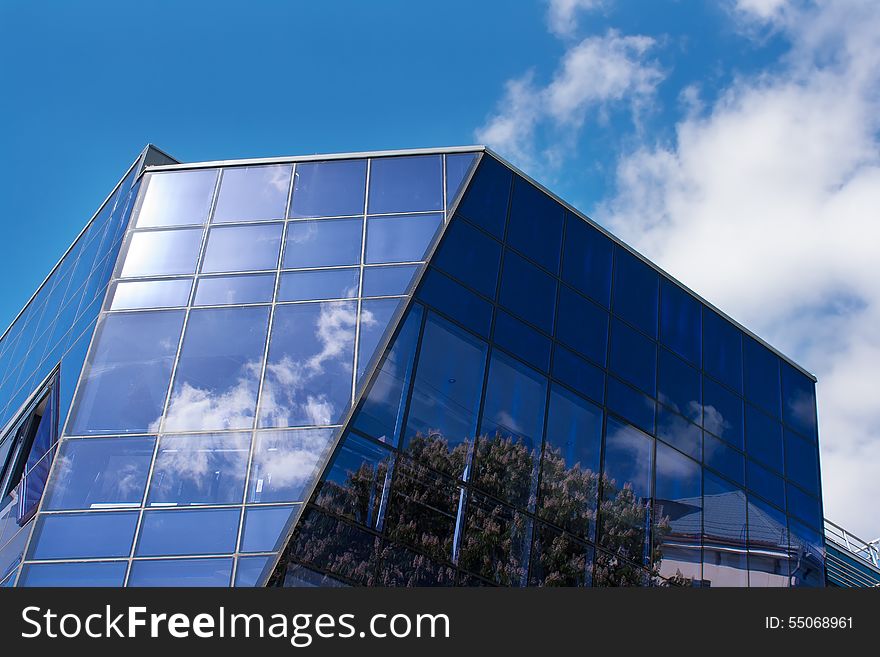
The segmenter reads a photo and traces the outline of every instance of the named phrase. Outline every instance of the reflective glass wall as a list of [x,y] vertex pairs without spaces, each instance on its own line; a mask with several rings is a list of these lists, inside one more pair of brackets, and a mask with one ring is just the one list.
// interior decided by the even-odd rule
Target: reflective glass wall
[[814,381],[672,280],[486,154],[448,226],[411,303],[297,523],[269,583],[282,586],[346,585],[661,586],[823,586],[824,560]]
[[278,549],[283,530],[311,486],[381,340],[446,219],[446,210],[477,155],[456,153],[154,171],[145,175],[78,389],[63,443],[22,571],[19,585],[254,585]]
[[[30,534],[32,513],[39,501],[56,452],[57,441],[66,418],[106,290],[120,247],[138,186],[136,179],[145,162],[169,162],[168,158],[149,146],[136,161],[30,301],[0,339],[0,423],[3,433],[0,437],[0,468],[4,468],[0,506],[0,583],[14,585],[23,550]],[[29,440],[23,441],[29,421],[38,417],[40,426],[33,426]],[[16,469],[16,449],[20,467]]]

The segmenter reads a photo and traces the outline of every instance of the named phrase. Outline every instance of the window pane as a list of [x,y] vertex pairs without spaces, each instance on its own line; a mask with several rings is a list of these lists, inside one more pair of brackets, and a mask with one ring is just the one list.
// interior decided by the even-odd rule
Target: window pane
[[357,305],[353,302],[323,302],[276,307],[263,392],[259,427],[285,427],[335,424],[348,409],[351,400],[354,345]]
[[250,439],[250,434],[234,433],[236,434],[168,435],[161,439],[151,482],[148,501],[150,506],[180,506],[204,504],[238,504],[242,502]]
[[179,230],[139,232],[132,234],[124,256],[122,256],[123,263],[120,276],[125,277],[160,275],[191,274],[195,271],[203,233],[202,229],[184,229]]
[[792,431],[784,429],[785,455],[785,472],[786,476],[813,494],[819,496],[820,488],[818,464],[818,451],[816,445],[803,440]]
[[661,285],[661,298],[660,331],[661,341],[679,355],[695,365],[700,366],[701,351],[701,303],[677,285],[664,278]]
[[260,578],[266,567],[273,558],[270,556],[253,556],[249,557],[239,557],[236,569],[235,581],[234,586],[239,587],[254,587],[260,584]]
[[231,576],[232,566],[232,558],[223,558],[219,559],[188,559],[133,561],[127,586],[134,587],[227,587]]
[[785,486],[782,479],[750,459],[746,461],[746,480],[748,489],[781,508],[785,508]]
[[431,461],[433,467],[458,475],[463,471],[468,445],[474,437],[486,358],[486,344],[466,334],[431,313],[427,320],[417,365],[406,431],[405,448],[411,455]]
[[346,265],[355,265],[360,263],[363,225],[363,219],[335,219],[329,220],[292,222],[288,224],[285,242],[283,264],[283,268],[301,268]]
[[610,307],[612,259],[613,246],[611,241],[598,230],[579,217],[571,213],[566,213],[566,224],[562,276],[563,280],[572,285],[582,293],[606,307]]
[[629,382],[633,384],[649,395],[655,396],[656,384],[656,343],[614,318],[612,324],[610,359],[610,368]]
[[427,215],[402,215],[369,217],[367,221],[366,263],[405,262],[422,260],[443,220],[441,214],[429,214]]
[[317,429],[313,430],[279,431],[257,431],[249,482],[248,502],[268,503],[305,501],[305,496],[318,473],[317,468],[328,454],[335,429]]
[[199,306],[222,305],[271,302],[273,297],[275,285],[275,274],[259,274],[255,275],[224,276],[216,277],[203,277],[198,280],[194,305]]
[[18,584],[19,587],[122,587],[127,567],[127,561],[117,561],[115,562],[52,563],[38,564],[26,564],[22,569]]
[[265,307],[193,310],[189,317],[166,416],[164,429],[171,431],[250,428],[253,422],[268,323],[269,308]]
[[70,421],[69,433],[75,435],[121,431],[126,432],[145,433],[155,429],[161,416],[183,320],[183,311],[120,313],[106,316],[97,328],[91,355],[83,373]]
[[551,390],[547,428],[542,465],[539,515],[556,525],[564,528],[577,536],[593,540],[595,533],[595,522],[601,447],[602,411],[599,407],[571,393],[559,386],[554,385]]
[[369,267],[364,268],[363,277],[363,296],[367,297],[376,296],[402,295],[406,292],[411,282],[421,267],[417,265],[401,265],[397,266]]
[[786,514],[750,495],[748,505],[749,552],[749,587],[790,587],[790,565],[795,568],[795,562],[790,553]]
[[227,168],[223,170],[219,193],[213,219],[214,222],[225,222],[241,220],[284,219],[291,174],[291,165],[272,166],[244,167]]
[[556,292],[556,280],[532,265],[511,251],[505,251],[500,296],[500,303],[517,315],[528,321],[547,333],[552,333]]
[[811,380],[784,361],[781,365],[781,373],[783,400],[783,420],[790,426],[804,436],[816,440],[816,408],[815,385]]
[[695,459],[700,460],[702,455],[702,430],[698,426],[691,423],[684,418],[660,406],[658,410],[657,423],[657,437]]
[[656,470],[654,511],[655,515],[654,558],[661,576],[676,579],[680,584],[683,577],[684,581],[699,581],[702,577],[701,571],[702,497],[702,471],[700,465],[659,442],[656,453]]
[[287,272],[282,274],[278,294],[278,301],[295,301],[346,298],[357,297],[360,273],[358,268],[345,268],[308,271]]
[[498,346],[517,356],[537,368],[545,372],[548,370],[551,350],[551,340],[504,311],[498,308],[493,331],[493,339]]
[[668,351],[661,348],[659,356],[658,391],[658,401],[698,424],[702,421],[701,385],[701,377],[699,371],[691,367]]
[[363,214],[366,183],[366,160],[343,160],[337,161],[298,163],[296,168],[290,216],[294,218],[313,217],[340,216]]
[[375,158],[371,160],[370,179],[369,214],[397,212],[443,210],[442,195],[442,165],[440,155]]
[[496,291],[501,255],[501,244],[462,219],[454,218],[446,230],[441,242],[431,263],[483,295],[494,299]]
[[542,523],[537,523],[534,543],[531,556],[531,572],[529,578],[529,586],[558,586],[575,587],[592,586],[593,548],[574,540],[569,536],[547,526]]
[[246,509],[240,548],[240,552],[267,552],[279,548],[278,544],[282,538],[282,533],[296,506],[291,505],[284,506],[252,507]]
[[721,317],[716,313],[704,307],[703,312],[703,366],[706,372],[735,390],[742,392],[742,337],[740,331],[731,323]]
[[389,325],[390,321],[402,300],[398,299],[375,299],[362,301],[360,320],[361,324],[360,331],[358,353],[358,381],[373,357],[381,339]]
[[559,308],[557,316],[556,335],[557,339],[599,364],[604,366],[606,362],[606,354],[608,338],[608,313],[565,286],[561,286],[559,297]]
[[659,276],[651,267],[621,247],[616,247],[614,263],[614,289],[613,312],[629,322],[653,338],[657,338],[658,298]]
[[707,430],[723,438],[740,449],[744,449],[743,434],[743,401],[727,389],[704,376],[703,383],[704,427]]
[[210,230],[201,271],[206,272],[250,271],[276,269],[281,241],[282,224],[267,224],[229,227],[215,227]]
[[782,427],[778,422],[750,405],[746,403],[746,450],[749,455],[779,472],[783,472],[783,446]]
[[42,515],[38,518],[31,541],[28,558],[33,560],[102,557],[128,557],[138,517],[138,512],[95,512],[87,513]]
[[50,510],[87,509],[139,506],[142,500],[155,442],[155,438],[112,438],[108,439],[66,440],[61,444],[53,477],[43,507]]
[[217,177],[217,169],[198,170],[147,174],[146,187],[139,207],[135,211],[137,228],[145,227],[202,224],[206,221],[210,207]]
[[609,376],[607,380],[607,393],[606,405],[611,410],[648,433],[654,433],[655,411],[655,401],[613,376]]
[[447,209],[454,203],[456,195],[459,191],[470,168],[478,155],[477,153],[465,153],[461,154],[449,154],[445,156],[446,172],[446,203]]
[[144,308],[157,308],[183,306],[188,304],[192,282],[191,278],[174,280],[134,281],[114,283],[108,295],[110,299],[109,308],[113,310],[120,310]]
[[313,509],[307,509],[299,523],[299,527],[292,540],[291,553],[297,554],[302,562],[326,573],[345,578],[359,584],[365,584],[373,582],[376,565],[378,540],[374,535],[335,518],[328,516]]
[[234,552],[240,516],[240,508],[194,510],[144,511],[136,553],[140,556],[150,556],[198,554],[217,554]]
[[465,326],[483,336],[488,337],[492,319],[492,305],[434,268],[429,268],[419,285],[417,298],[440,311],[452,317]]
[[813,528],[819,530],[823,527],[823,521],[820,501],[816,498],[806,494],[798,487],[790,483],[786,483],[786,495],[789,513],[799,518]]
[[824,587],[826,582],[825,567],[825,544],[823,535],[819,531],[810,529],[793,519],[789,519],[790,542],[793,552],[800,556],[798,565],[792,568],[792,586]]
[[768,349],[749,337],[745,337],[743,348],[745,391],[745,397],[775,417],[780,417],[780,406],[781,402],[779,358]]
[[745,551],[747,530],[746,519],[746,497],[744,491],[729,483],[706,472],[704,478],[704,554],[703,577],[711,587],[748,586],[747,560]]
[[494,352],[491,360],[479,439],[476,452],[476,483],[483,490],[516,506],[534,509],[537,492],[537,480],[543,430],[547,380],[543,376],[499,352]]
[[513,177],[511,171],[492,157],[484,154],[458,209],[461,214],[489,232],[499,239],[503,238],[505,224],[506,224],[511,184]]
[[603,490],[600,511],[600,543],[613,552],[638,563],[648,563],[649,538],[646,525],[649,519],[652,476],[653,472],[653,439],[634,428],[609,418],[607,422],[605,441]]
[[473,492],[468,500],[465,532],[462,542],[459,562],[462,567],[502,586],[526,586],[532,534],[532,521],[525,515],[501,503]]
[[605,374],[603,370],[557,344],[554,353],[552,370],[553,376],[589,398],[602,403],[605,398]]
[[743,454],[709,434],[704,434],[704,460],[705,464],[741,486],[745,486],[745,462]]
[[513,198],[509,220],[507,240],[510,245],[553,273],[558,275],[561,249],[564,209],[556,201],[533,185],[518,177],[514,181]]

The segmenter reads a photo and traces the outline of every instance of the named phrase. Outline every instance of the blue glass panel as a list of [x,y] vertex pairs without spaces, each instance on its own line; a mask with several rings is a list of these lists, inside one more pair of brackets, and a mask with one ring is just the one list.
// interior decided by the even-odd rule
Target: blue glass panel
[[139,232],[132,234],[122,259],[123,263],[120,276],[125,277],[163,275],[188,274],[194,273],[201,244],[203,233],[202,229],[183,229],[178,230]]
[[432,259],[432,264],[443,270],[470,287],[488,297],[494,299],[496,291],[501,254],[501,244],[475,228],[464,220],[454,218],[446,230],[441,243]]
[[784,422],[804,436],[816,440],[816,408],[815,385],[809,378],[787,363],[781,362],[781,375],[783,400],[782,415]]
[[128,587],[229,587],[233,562],[232,558],[186,559],[133,561],[128,582]]
[[605,374],[603,370],[561,346],[556,344],[553,360],[552,373],[554,377],[586,396],[601,403],[604,402]]
[[363,226],[363,219],[333,219],[328,220],[292,222],[288,224],[284,249],[283,268],[299,268],[353,265],[360,264]]
[[548,333],[552,333],[556,293],[556,280],[509,250],[505,252],[503,270],[499,300],[509,310]]
[[490,330],[492,318],[492,305],[457,283],[434,268],[429,268],[423,277],[418,289],[417,298],[444,313],[454,318],[461,323],[481,335],[488,337]]
[[562,237],[564,210],[555,200],[522,178],[516,177],[514,184],[513,197],[508,226],[507,243],[556,275],[559,271]]
[[171,431],[251,428],[253,422],[268,324],[269,308],[265,307],[233,308],[193,310],[189,316],[165,420],[164,430]]
[[796,559],[795,563],[791,569],[792,586],[825,587],[825,543],[823,535],[819,530],[811,529],[790,518],[789,521],[790,543]]
[[364,210],[364,198],[366,186],[366,160],[343,160],[322,162],[298,163],[295,172],[290,215],[293,218],[339,216],[362,214]]
[[110,562],[53,563],[35,564],[26,564],[22,569],[18,584],[21,587],[121,587],[124,581],[127,565],[126,561]]
[[148,502],[150,506],[179,506],[206,504],[234,504],[242,502],[250,442],[250,433],[234,433],[233,434],[167,435],[161,439],[151,481]]
[[796,486],[789,482],[786,482],[786,487],[787,509],[789,514],[797,517],[814,529],[819,530],[823,527],[823,521],[821,509],[821,503],[818,498],[808,495]]
[[731,323],[704,306],[703,311],[703,367],[706,372],[738,392],[742,392],[742,336],[740,331]]
[[474,437],[487,351],[486,344],[470,336],[437,316],[430,314],[427,319],[416,369],[405,436],[404,447],[417,458],[423,453],[440,452],[445,462],[434,465],[456,474],[462,474],[468,445]]
[[611,297],[611,279],[613,243],[598,230],[579,217],[571,213],[566,213],[565,243],[563,249],[562,278],[581,292],[609,308]]
[[613,312],[652,337],[657,338],[659,276],[651,267],[621,247],[616,247],[614,262],[614,285]]
[[343,301],[278,306],[275,312],[262,398],[259,427],[282,427],[328,425],[339,421],[351,402],[357,303]]
[[369,214],[438,210],[443,210],[442,161],[439,155],[375,158],[371,160],[369,200]]
[[566,286],[562,286],[559,293],[559,307],[557,315],[556,338],[604,367],[606,361],[609,317],[608,313],[579,295]]
[[745,460],[743,454],[728,445],[707,432],[704,436],[704,463],[718,472],[742,486],[745,486]]
[[476,453],[476,483],[482,489],[519,507],[534,508],[543,431],[547,380],[535,371],[496,351],[491,359],[479,437]]
[[657,422],[657,437],[695,459],[700,460],[702,456],[702,430],[698,426],[691,423],[681,416],[668,410],[661,405],[658,409]]
[[193,509],[144,512],[136,552],[137,556],[151,556],[199,554],[218,554],[234,552],[240,517],[240,508],[225,509]]
[[308,429],[289,431],[257,431],[251,468],[247,501],[260,503],[291,502],[303,501],[317,474],[317,468],[326,456],[335,431],[334,429]]
[[468,187],[458,210],[463,216],[485,229],[499,239],[503,238],[507,215],[512,177],[511,171],[492,157],[484,154],[471,182]]
[[406,293],[417,272],[422,268],[418,265],[398,265],[394,266],[365,267],[363,273],[362,293],[364,297],[400,295]]
[[102,557],[129,557],[130,551],[138,516],[138,512],[94,512],[87,513],[40,515],[34,530],[29,549],[28,558],[33,560]]
[[443,224],[443,215],[437,214],[378,216],[367,218],[367,227],[365,260],[366,264],[421,261],[423,259],[438,229]]
[[689,419],[698,423],[702,422],[701,379],[699,371],[691,367],[668,351],[661,348],[659,356],[658,389],[658,400]]
[[248,557],[239,557],[236,570],[234,586],[239,587],[254,587],[260,585],[260,578],[269,563],[273,558],[270,556],[250,556]]
[[704,551],[703,578],[711,587],[740,586],[748,586],[748,568],[745,550],[747,533],[746,512],[746,496],[744,492],[732,484],[709,473],[704,473]]
[[746,450],[749,455],[779,472],[783,472],[783,447],[782,428],[778,421],[774,420],[749,404],[746,404]]
[[545,372],[549,369],[551,343],[550,339],[544,336],[499,308],[497,312],[493,332],[493,339],[497,345]]
[[206,222],[211,203],[218,173],[216,169],[197,170],[148,174],[145,190],[137,209],[137,228],[145,227],[200,224]]
[[701,556],[702,512],[702,470],[699,463],[658,442],[656,450],[656,468],[654,494],[654,545],[659,554],[654,555],[661,576],[684,578],[697,581],[702,579]]
[[700,302],[679,286],[664,278],[661,284],[660,335],[662,343],[696,366],[700,366],[702,353],[701,306]]
[[446,172],[446,205],[448,209],[455,200],[455,198],[462,185],[467,174],[477,157],[478,153],[465,153],[461,154],[448,154],[445,156]]
[[44,510],[87,509],[139,506],[142,500],[155,442],[154,438],[112,438],[102,439],[65,440],[61,445],[53,478],[45,497]]
[[180,311],[121,313],[108,315],[97,328],[92,351],[82,377],[67,433],[74,435],[123,431],[145,433],[155,428],[161,415],[181,330],[184,313]]
[[613,377],[609,376],[607,381],[606,400],[607,407],[643,430],[650,433],[654,433],[655,405],[654,401],[626,384]]
[[540,522],[536,523],[534,543],[532,547],[529,586],[554,586],[587,587],[592,586],[594,548],[572,539],[568,536]]
[[615,318],[612,320],[610,356],[609,361],[610,369],[651,396],[655,396],[656,386],[656,369],[657,359],[655,343]]
[[779,358],[765,347],[749,337],[744,338],[744,363],[745,397],[775,417],[780,417],[781,400]]
[[240,552],[267,552],[278,548],[277,544],[282,537],[282,533],[296,506],[291,505],[284,506],[250,507],[246,509],[240,548]]
[[188,304],[192,283],[192,279],[178,279],[176,280],[132,281],[115,283],[109,293],[109,308],[113,310],[120,310],[144,308],[157,308],[183,306]]
[[227,222],[241,220],[283,219],[285,215],[291,172],[291,165],[275,165],[269,166],[227,168],[223,170],[218,197],[213,217],[213,222]]
[[376,350],[395,312],[401,303],[402,299],[375,299],[362,301],[360,320],[360,330],[358,352],[358,381],[362,377]]
[[608,417],[605,436],[602,502],[600,509],[600,543],[615,552],[638,562],[645,563],[649,561],[650,536],[647,530],[649,521],[649,507],[652,487],[654,442],[651,437],[630,426]]
[[545,519],[577,535],[591,540],[594,536],[601,446],[602,409],[557,385],[553,385],[551,389],[546,434],[543,457],[538,513]]
[[811,493],[818,496],[821,488],[819,478],[818,451],[815,445],[802,439],[796,434],[788,429],[784,429],[785,459],[785,475]]
[[361,407],[354,416],[352,426],[359,431],[382,442],[388,442],[396,445],[399,439],[405,403],[405,395],[408,391],[423,313],[423,306],[415,303],[409,311],[398,334],[392,343],[378,371]]
[[746,464],[746,481],[748,489],[754,492],[781,508],[785,509],[785,486],[782,478],[774,474],[751,459],[747,459]]
[[333,269],[287,272],[281,275],[277,301],[294,301],[351,298],[358,296],[358,291],[360,272],[358,268]]
[[750,587],[786,587],[790,585],[789,571],[791,558],[786,515],[780,511],[753,496],[749,496],[748,507],[748,514]]
[[516,510],[486,496],[473,492],[470,496],[467,504],[465,526],[461,543],[459,562],[461,567],[476,573],[490,581],[503,586],[526,586],[532,537],[532,520]]
[[273,297],[276,278],[274,274],[245,275],[210,277],[203,277],[198,280],[194,305],[199,306],[222,305],[271,302]]
[[283,224],[274,224],[219,227],[212,228],[209,232],[201,271],[211,273],[277,269]]
[[744,449],[743,428],[743,401],[727,389],[708,378],[703,377],[703,398],[704,428],[718,436],[723,438],[740,449]]

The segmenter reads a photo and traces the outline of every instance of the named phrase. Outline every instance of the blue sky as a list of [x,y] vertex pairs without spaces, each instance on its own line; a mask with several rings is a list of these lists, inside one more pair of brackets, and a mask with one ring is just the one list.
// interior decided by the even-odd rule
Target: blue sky
[[880,199],[880,43],[880,5],[872,0],[670,0],[653,2],[618,0],[295,2],[157,1],[146,3],[95,0],[76,3],[0,3],[0,72],[6,102],[0,104],[0,212],[6,249],[0,264],[0,324],[8,324],[144,144],[151,141],[182,161],[486,143],[645,253],[667,270],[818,375],[826,513],[870,539],[880,533],[880,514],[863,503],[880,495],[880,387],[873,373],[880,370],[880,232],[876,220]]

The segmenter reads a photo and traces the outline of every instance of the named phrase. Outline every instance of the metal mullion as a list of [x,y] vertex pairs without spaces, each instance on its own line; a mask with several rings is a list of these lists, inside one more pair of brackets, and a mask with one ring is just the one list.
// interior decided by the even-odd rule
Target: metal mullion
[[359,347],[360,343],[361,322],[364,270],[367,236],[367,215],[369,204],[369,199],[372,159],[367,159],[365,182],[364,207],[364,212],[362,229],[357,302],[356,301],[355,334],[353,360],[353,366],[350,405],[354,405],[358,377],[357,374],[360,361]]

